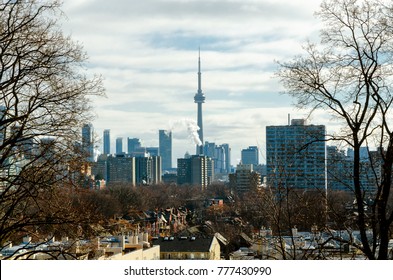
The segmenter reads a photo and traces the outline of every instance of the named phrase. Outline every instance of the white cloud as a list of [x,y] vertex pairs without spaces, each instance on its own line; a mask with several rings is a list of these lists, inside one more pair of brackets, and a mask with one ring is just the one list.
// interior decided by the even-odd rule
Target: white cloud
[[[264,145],[264,129],[267,124],[286,124],[287,114],[293,112],[301,117],[305,114],[293,110],[289,96],[280,95],[281,86],[273,76],[276,67],[275,60],[286,60],[301,52],[301,46],[308,38],[317,36],[318,22],[313,15],[321,1],[297,0],[156,0],[131,1],[123,0],[66,0],[63,9],[69,20],[63,23],[64,30],[83,45],[89,56],[88,69],[104,76],[107,98],[94,98],[93,103],[97,116],[93,124],[99,137],[106,128],[111,129],[113,144],[116,136],[142,138],[146,145],[158,145],[158,130],[167,128],[170,122],[184,118],[196,118],[196,104],[192,101],[197,88],[197,73],[198,47],[201,46],[202,68],[202,86],[206,96],[204,107],[204,128],[205,140],[219,144],[229,143],[232,148],[234,160],[240,157],[240,150],[251,145]],[[177,131],[174,137],[174,158],[183,156],[186,151],[193,153],[194,148],[185,131]]]

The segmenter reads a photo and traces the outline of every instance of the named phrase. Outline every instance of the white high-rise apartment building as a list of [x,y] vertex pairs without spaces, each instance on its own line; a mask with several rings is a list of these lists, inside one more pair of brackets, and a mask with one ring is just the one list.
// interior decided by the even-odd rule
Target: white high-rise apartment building
[[267,171],[267,184],[273,187],[297,188],[306,189],[314,188],[321,189],[326,189],[326,144],[325,140],[326,130],[324,125],[306,125],[305,120],[301,119],[293,119],[290,125],[278,126],[266,126],[266,149]]

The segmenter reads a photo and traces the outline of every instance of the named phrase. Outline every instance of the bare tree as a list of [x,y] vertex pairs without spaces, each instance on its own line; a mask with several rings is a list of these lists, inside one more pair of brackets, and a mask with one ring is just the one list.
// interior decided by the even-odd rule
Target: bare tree
[[36,233],[48,225],[63,225],[68,224],[77,225],[80,220],[71,214],[73,203],[59,200],[59,195],[64,195],[59,189],[76,189],[85,159],[79,144],[82,126],[91,116],[89,96],[104,94],[101,79],[97,77],[89,77],[83,68],[86,56],[81,47],[62,33],[58,21],[62,14],[59,1],[53,0],[42,1],[31,0],[27,1],[1,1],[0,6],[0,245],[20,234]]
[[[278,73],[288,93],[296,98],[298,107],[314,110],[323,109],[342,124],[342,129],[334,134],[327,136],[329,140],[341,141],[353,149],[352,172],[352,187],[356,200],[356,223],[360,232],[362,244],[360,248],[368,259],[388,259],[388,246],[393,218],[391,199],[393,155],[392,90],[393,67],[392,62],[393,48],[393,7],[391,1],[365,0],[327,0],[322,3],[318,14],[324,25],[321,34],[321,44],[307,43],[304,49],[307,54],[294,58],[291,62],[280,63],[280,69]],[[360,156],[361,146],[377,146],[379,160],[370,160],[370,169],[375,171],[375,186],[373,192],[363,189],[361,177],[362,164]],[[370,240],[369,231],[373,232]]]

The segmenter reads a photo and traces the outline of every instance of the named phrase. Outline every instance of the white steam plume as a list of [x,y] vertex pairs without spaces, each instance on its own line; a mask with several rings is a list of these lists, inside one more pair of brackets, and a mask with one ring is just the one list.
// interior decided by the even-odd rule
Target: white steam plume
[[182,119],[171,123],[169,131],[171,131],[180,126],[184,127],[184,125],[187,129],[190,139],[197,145],[202,145],[202,143],[200,139],[199,140],[198,130],[200,129],[196,122],[194,120],[190,119]]

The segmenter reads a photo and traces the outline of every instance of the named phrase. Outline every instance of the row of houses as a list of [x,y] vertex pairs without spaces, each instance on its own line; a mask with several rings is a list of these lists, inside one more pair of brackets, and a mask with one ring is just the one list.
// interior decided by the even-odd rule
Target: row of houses
[[[238,247],[233,247],[227,239],[218,232],[210,233],[202,228],[205,227],[192,227],[176,235],[164,236],[152,236],[145,232],[140,233],[136,231],[116,236],[106,236],[98,237],[92,240],[83,240],[71,241],[66,238],[56,242],[53,237],[43,242],[33,243],[29,237],[25,237],[22,243],[15,246],[10,244],[1,250],[0,259],[85,259],[110,260],[217,260],[224,259],[241,260],[264,259],[361,259],[365,258],[357,246],[348,245],[344,242],[338,242],[334,237],[352,241],[360,246],[359,233],[355,231],[351,233],[347,231],[325,232],[297,232],[295,228],[290,236],[272,236],[270,230],[262,230],[264,234],[251,238],[242,233],[237,237],[242,239]],[[389,243],[389,257],[393,258],[393,238]]]
[[127,216],[123,217],[133,224],[137,224],[139,228],[143,228],[143,230],[152,236],[167,236],[178,232],[185,229],[187,225],[187,216],[191,212],[186,208],[182,207],[176,208],[173,207],[165,209],[144,211],[133,211],[129,212]]
[[10,244],[1,250],[0,255],[0,259],[31,259],[36,260],[55,259],[82,259],[111,260],[164,260],[168,259],[193,260],[219,260],[221,257],[221,247],[219,241],[215,235],[200,237],[202,236],[182,236],[152,237],[146,233],[136,235],[125,235],[105,237],[98,237],[93,240],[80,240],[71,242],[67,240],[56,241],[52,238],[44,242],[33,243],[29,237],[25,238],[22,243],[14,246]]

